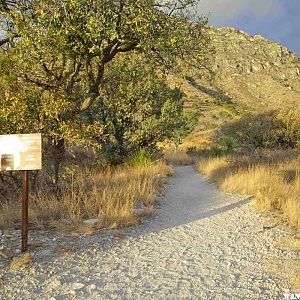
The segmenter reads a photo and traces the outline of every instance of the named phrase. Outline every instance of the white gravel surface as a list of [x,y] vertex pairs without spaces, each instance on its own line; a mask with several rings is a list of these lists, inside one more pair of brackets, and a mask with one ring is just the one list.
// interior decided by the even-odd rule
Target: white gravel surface
[[[266,261],[289,257],[295,260],[297,253],[280,249],[274,246],[275,239],[285,234],[283,229],[275,228],[264,230],[264,226],[270,225],[269,221],[263,216],[253,211],[249,205],[249,198],[243,198],[219,192],[214,185],[201,178],[192,167],[176,167],[176,174],[169,180],[165,197],[155,211],[153,217],[145,221],[140,227],[111,231],[104,231],[92,236],[66,240],[57,239],[49,244],[49,248],[34,251],[35,263],[26,270],[18,271],[1,270],[0,300],[28,299],[165,299],[284,299],[283,293],[290,290],[289,284],[268,271]],[[57,254],[52,250],[59,244],[76,249],[75,253]]]

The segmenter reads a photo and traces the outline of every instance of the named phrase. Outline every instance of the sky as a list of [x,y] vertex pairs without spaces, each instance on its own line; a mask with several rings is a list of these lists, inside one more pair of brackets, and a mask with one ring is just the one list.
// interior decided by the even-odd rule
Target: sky
[[221,27],[234,27],[247,32],[252,35],[259,34],[272,41],[278,42],[290,49],[294,51],[300,56],[300,0],[200,0],[198,7],[199,14],[209,15],[209,23],[214,26]]

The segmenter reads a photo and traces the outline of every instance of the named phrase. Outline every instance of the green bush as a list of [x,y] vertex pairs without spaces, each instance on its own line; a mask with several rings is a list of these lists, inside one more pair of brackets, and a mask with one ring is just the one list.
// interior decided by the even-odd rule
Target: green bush
[[152,163],[153,159],[152,161],[153,154],[148,150],[144,148],[143,148],[138,151],[130,156],[127,160],[127,165],[132,166],[146,166]]
[[246,149],[250,150],[268,148],[268,149],[285,148],[295,148],[299,145],[300,137],[300,123],[299,112],[294,110],[284,112],[272,111],[254,114],[249,114],[236,121],[224,125],[218,132],[215,139],[216,143],[224,147],[230,152],[235,148]]
[[294,109],[292,110],[284,111],[279,113],[278,116],[282,123],[281,133],[281,137],[282,141],[289,145],[291,148],[295,148],[299,146],[300,142],[300,110],[298,109]]
[[212,156],[222,156],[226,154],[224,150],[225,149],[223,149],[220,147],[216,145],[215,145],[211,147],[210,150]]
[[220,139],[220,143],[223,147],[225,151],[225,152],[230,153],[234,152],[234,151],[237,146],[237,142],[233,137],[224,135]]

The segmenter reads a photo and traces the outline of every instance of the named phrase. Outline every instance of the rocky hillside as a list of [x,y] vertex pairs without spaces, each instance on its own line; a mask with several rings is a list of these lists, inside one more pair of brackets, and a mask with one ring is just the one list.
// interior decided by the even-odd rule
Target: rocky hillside
[[294,84],[297,79],[299,82],[300,70],[300,61],[296,54],[279,44],[271,42],[259,35],[251,36],[244,32],[233,28],[218,28],[216,29],[210,28],[209,33],[212,43],[216,50],[215,63],[212,67],[212,70],[217,74],[221,76],[250,74],[259,73],[267,75],[287,86],[295,87]]
[[295,106],[300,107],[300,60],[297,55],[280,44],[271,42],[259,35],[252,36],[242,31],[231,28],[206,28],[210,37],[213,50],[211,54],[211,62],[207,74],[198,74],[195,70],[189,69],[186,73],[185,79],[179,79],[175,74],[170,76],[170,81],[174,84],[180,85],[186,94],[186,107],[202,112],[203,116],[192,138],[200,139],[196,133],[203,134],[203,130],[212,130],[225,122],[239,117],[245,113],[250,112],[268,111],[274,109],[287,109]]

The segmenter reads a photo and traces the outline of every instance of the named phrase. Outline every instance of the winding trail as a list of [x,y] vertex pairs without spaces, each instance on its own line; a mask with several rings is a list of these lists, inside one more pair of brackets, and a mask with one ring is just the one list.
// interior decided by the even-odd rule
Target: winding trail
[[274,246],[274,238],[279,235],[278,229],[262,230],[269,222],[262,216],[251,209],[249,205],[250,198],[240,198],[235,195],[221,193],[214,185],[201,178],[191,166],[176,167],[176,174],[169,181],[165,196],[151,219],[146,220],[142,226],[132,229],[124,229],[117,231],[105,231],[93,236],[70,241],[68,245],[77,249],[74,253],[62,255],[46,250],[35,253],[36,263],[29,270],[14,272],[3,272],[5,283],[0,289],[0,299],[146,299],[202,299],[284,299],[283,292],[291,289],[287,283],[268,272],[266,261],[276,259],[281,259],[291,254]]

